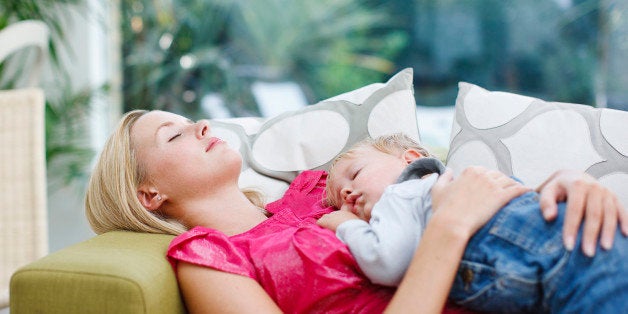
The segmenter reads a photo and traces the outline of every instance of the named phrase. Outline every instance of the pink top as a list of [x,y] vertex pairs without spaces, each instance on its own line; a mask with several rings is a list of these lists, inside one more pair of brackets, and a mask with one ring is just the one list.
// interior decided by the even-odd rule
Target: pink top
[[178,260],[252,278],[258,282],[284,312],[289,313],[317,312],[322,313],[381,313],[394,293],[393,289],[371,284],[361,272],[346,246],[336,236],[333,232],[316,225],[316,219],[333,209],[322,205],[322,198],[325,185],[326,174],[322,171],[305,171],[294,180],[283,198],[267,205],[267,209],[274,215],[245,233],[229,237],[219,231],[203,227],[196,227],[177,237],[171,242],[167,255],[175,271]]

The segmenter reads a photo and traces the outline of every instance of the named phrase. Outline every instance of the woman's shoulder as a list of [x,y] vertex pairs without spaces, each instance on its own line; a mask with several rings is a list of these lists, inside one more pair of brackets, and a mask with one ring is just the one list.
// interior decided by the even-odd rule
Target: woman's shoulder
[[214,250],[219,248],[212,243],[222,243],[221,248],[225,246],[225,244],[231,244],[227,236],[223,233],[217,230],[201,226],[196,226],[174,238],[170,243],[166,254],[170,257],[184,257],[188,258],[194,255],[204,254],[201,252],[208,250]]
[[176,264],[181,261],[197,265],[215,268],[220,270],[243,275],[254,278],[252,269],[245,253],[223,233],[217,230],[200,226],[197,226],[182,234],[174,238],[169,245],[167,252],[168,259],[172,266],[176,269]]
[[217,230],[201,226],[197,226],[175,237],[170,243],[170,247],[176,246],[191,240],[209,235],[215,236],[219,236],[223,235],[226,237],[223,233]]

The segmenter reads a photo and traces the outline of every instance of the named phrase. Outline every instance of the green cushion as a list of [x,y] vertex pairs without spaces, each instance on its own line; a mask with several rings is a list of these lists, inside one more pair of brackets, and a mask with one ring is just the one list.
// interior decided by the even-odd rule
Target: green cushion
[[179,293],[176,277],[165,256],[167,248],[173,236],[116,231],[106,233],[51,254],[20,269],[12,276],[10,290],[10,313],[173,313],[185,313],[185,308]]

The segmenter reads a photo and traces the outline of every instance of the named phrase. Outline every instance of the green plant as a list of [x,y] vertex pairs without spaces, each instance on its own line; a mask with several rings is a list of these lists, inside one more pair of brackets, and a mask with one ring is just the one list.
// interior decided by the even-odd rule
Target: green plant
[[[230,14],[231,7],[212,1],[160,1],[159,6],[153,0],[122,0],[123,64],[124,78],[123,85],[125,109],[140,108],[161,109],[195,115],[198,105],[199,93],[220,89],[229,91],[233,87],[232,78],[229,74],[230,64],[221,51],[225,33],[226,19]],[[237,95],[237,90],[231,93]]]
[[[56,78],[51,84],[44,86],[46,96],[45,115],[45,126],[47,174],[53,186],[65,185],[75,180],[79,180],[86,177],[88,166],[94,154],[86,137],[86,121],[91,100],[99,90],[88,90],[74,91],[71,78],[60,63],[59,56],[60,48],[73,53],[64,34],[63,21],[69,13],[84,4],[84,0],[0,0],[0,30],[11,23],[22,20],[41,20],[50,28],[49,53],[49,59],[52,66],[52,73]],[[14,74],[19,75],[25,71],[14,71],[10,73],[3,71],[3,64],[0,64],[0,81],[5,82],[0,88],[4,89],[20,87],[14,84],[20,77],[6,77]],[[17,62],[19,66],[24,68],[28,67],[28,60],[17,58]]]
[[[236,1],[236,13],[230,20],[230,42],[228,48],[236,65],[243,66],[260,65],[262,73],[244,73],[259,79],[290,79],[298,82],[312,93],[313,100],[320,100],[374,81],[380,81],[382,77],[393,72],[395,67],[391,60],[407,43],[407,34],[395,30],[394,19],[387,12],[384,6],[369,6],[359,1],[345,0],[294,1],[288,0],[270,0],[266,1]],[[263,68],[271,68],[272,72],[263,73]]]
[[383,6],[366,5],[363,1],[347,0],[309,0],[305,1],[277,0],[256,1],[224,0],[203,1],[197,0],[178,1],[166,0],[159,1],[159,6],[152,0],[123,0],[124,97],[127,108],[148,108],[165,109],[193,116],[198,115],[200,98],[207,93],[220,93],[235,116],[259,113],[250,91],[250,84],[256,80],[289,80],[298,82],[312,102],[376,81],[380,81],[395,70],[392,59],[406,44],[406,34],[396,31],[394,23]]
[[[45,23],[50,29],[50,34],[49,51],[53,66],[59,66],[58,52],[60,45],[67,45],[63,32],[62,22],[72,9],[77,7],[83,4],[85,0],[0,0],[0,29],[4,28],[10,23],[22,20],[39,20]],[[63,71],[57,67],[56,70]]]
[[46,152],[47,170],[49,181],[49,186],[53,188],[66,185],[74,181],[82,181],[87,179],[89,165],[94,155],[87,132],[89,123],[87,119],[92,101],[108,90],[107,85],[97,89],[86,89],[75,91],[69,86],[64,86],[54,100],[47,101],[45,118],[46,128],[45,138],[46,142]]

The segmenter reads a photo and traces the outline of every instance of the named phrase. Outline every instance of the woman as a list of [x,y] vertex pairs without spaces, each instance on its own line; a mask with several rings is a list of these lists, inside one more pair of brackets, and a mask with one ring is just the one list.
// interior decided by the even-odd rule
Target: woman
[[[188,309],[193,312],[266,312],[381,311],[386,305],[391,312],[418,309],[432,313],[441,311],[466,243],[474,232],[510,199],[527,190],[498,172],[473,167],[454,180],[444,176],[433,189],[453,196],[434,204],[435,212],[425,231],[424,244],[418,249],[411,266],[396,292],[370,284],[360,272],[347,250],[331,232],[316,226],[315,216],[325,212],[320,203],[325,176],[319,172],[307,172],[294,183],[284,199],[267,208],[275,214],[269,219],[254,194],[241,192],[237,185],[241,164],[241,156],[218,138],[212,137],[209,122],[202,120],[196,123],[175,114],[159,111],[135,111],[127,114],[107,143],[92,175],[86,197],[86,212],[92,228],[98,233],[119,229],[180,235],[172,243],[168,255],[176,270],[180,288]],[[585,204],[587,238],[594,243],[601,228],[603,234],[613,234],[617,224],[617,208],[598,206],[610,193],[586,176],[566,172],[555,175],[542,186],[544,203],[553,203],[573,191],[584,198],[570,197],[575,230],[579,226]],[[297,254],[301,258],[280,260],[286,264],[276,268],[271,259],[281,255],[282,251],[264,251],[267,246],[286,243],[286,254]],[[310,291],[303,290],[321,282],[329,283]],[[294,248],[294,243],[301,244],[301,252]],[[315,258],[322,258],[324,265],[318,265]],[[329,254],[321,257],[319,249]],[[552,206],[547,206],[551,217]]]

